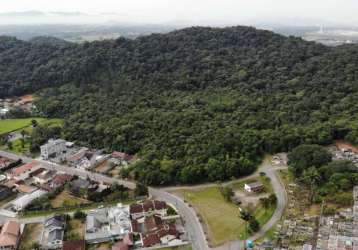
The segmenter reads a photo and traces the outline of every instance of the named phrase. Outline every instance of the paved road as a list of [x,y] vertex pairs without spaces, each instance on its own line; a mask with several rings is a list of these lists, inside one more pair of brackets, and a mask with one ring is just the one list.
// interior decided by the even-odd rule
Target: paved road
[[[176,187],[172,188],[165,188],[163,189],[149,188],[149,193],[154,197],[172,204],[176,206],[185,223],[184,225],[195,250],[206,250],[210,249],[207,243],[203,229],[194,209],[188,206],[182,199],[167,192],[168,189],[182,188],[184,187]],[[259,231],[249,239],[255,240],[264,236],[266,232],[280,220],[287,202],[287,195],[283,185],[276,174],[276,170],[285,168],[287,167],[273,167],[269,161],[265,161],[263,165],[252,175],[244,178],[251,178],[258,175],[260,171],[263,172],[270,178],[273,189],[277,197],[277,207],[275,212],[271,219]],[[53,169],[73,175],[77,175],[83,177],[89,177],[95,180],[108,183],[118,183],[131,189],[135,188],[136,184],[132,182],[113,178],[96,173],[91,172],[49,162],[40,160],[36,160],[41,163],[44,168]],[[244,243],[243,241],[233,241],[214,249],[217,250],[229,250],[233,249],[238,250],[243,249]],[[3,151],[0,151],[0,156],[7,157],[13,159],[21,159],[25,162],[29,162],[35,160],[25,156],[21,156],[11,153]],[[46,217],[25,218],[19,220],[25,224],[26,223],[43,221]],[[214,184],[205,184],[203,185],[211,186]],[[228,182],[223,185],[228,185],[232,182]]]
[[[206,250],[208,249],[205,237],[200,223],[196,215],[194,210],[191,208],[179,198],[165,191],[153,188],[149,188],[149,192],[151,196],[156,197],[161,200],[165,201],[172,204],[176,206],[185,223],[185,229],[188,233],[190,240],[192,240],[194,249],[199,250]],[[83,177],[89,177],[92,179],[109,183],[118,183],[123,185],[131,189],[135,189],[136,184],[125,180],[121,180],[109,177],[96,173],[88,172],[90,171],[81,170],[45,161],[37,160],[41,163],[44,168],[65,172],[72,175],[77,175]],[[0,155],[12,159],[21,159],[25,162],[30,162],[34,160],[28,157],[18,155],[4,151],[0,151]],[[20,222],[24,223],[43,222],[46,216],[41,217],[23,218],[18,219]],[[1,221],[1,215],[0,218]]]
[[[258,239],[263,237],[269,229],[273,227],[281,218],[283,214],[285,208],[287,204],[287,194],[284,186],[277,174],[276,170],[287,169],[287,166],[282,166],[276,167],[272,166],[270,160],[265,160],[260,168],[252,175],[246,178],[254,177],[253,176],[257,176],[259,172],[263,172],[271,179],[271,183],[273,190],[276,195],[277,199],[277,206],[275,211],[273,215],[267,223],[263,226],[262,226],[260,230],[249,238],[249,239],[254,241]],[[232,241],[225,244],[221,246],[214,248],[214,250],[229,250],[233,249],[237,250],[244,249],[245,241]]]

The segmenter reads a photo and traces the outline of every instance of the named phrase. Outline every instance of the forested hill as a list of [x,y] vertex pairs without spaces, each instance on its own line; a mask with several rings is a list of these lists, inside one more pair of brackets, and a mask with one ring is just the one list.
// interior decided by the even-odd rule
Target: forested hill
[[[0,78],[1,96],[19,94],[25,91],[30,92],[46,86],[55,86],[70,82],[87,83],[92,80],[103,79],[115,81],[122,77],[134,84],[149,88],[153,84],[157,87],[184,89],[201,89],[210,86],[216,87],[229,85],[227,81],[236,84],[240,70],[249,72],[248,79],[251,75],[256,79],[264,75],[271,74],[278,70],[287,77],[296,74],[292,70],[299,64],[314,56],[320,55],[328,51],[326,47],[312,43],[305,42],[297,38],[288,38],[265,31],[260,31],[246,27],[236,27],[224,29],[202,28],[198,27],[176,31],[168,34],[157,34],[143,37],[133,40],[121,38],[114,40],[80,44],[60,43],[59,39],[47,38],[43,37],[26,42],[7,37],[0,37]],[[278,79],[272,78],[277,82],[282,81]]]
[[67,121],[63,130],[65,138],[100,148],[139,154],[143,160],[131,170],[134,177],[149,184],[163,184],[177,182],[193,182],[223,180],[252,172],[264,153],[286,150],[303,143],[327,144],[336,138],[345,138],[358,144],[358,46],[344,46],[333,48],[291,37],[286,37],[248,27],[214,28],[195,27],[164,34],[156,34],[131,40],[121,38],[114,40],[77,44],[54,42],[46,42],[44,38],[26,42],[6,37],[0,38],[0,92],[2,96],[37,91],[41,98],[37,106],[48,116],[65,117]]

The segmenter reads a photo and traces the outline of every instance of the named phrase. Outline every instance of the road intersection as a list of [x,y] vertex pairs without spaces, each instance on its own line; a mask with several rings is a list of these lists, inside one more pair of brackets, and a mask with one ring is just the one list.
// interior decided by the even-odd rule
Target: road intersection
[[[196,214],[195,210],[178,197],[166,191],[171,188],[162,188],[162,189],[150,187],[149,192],[150,195],[171,204],[175,205],[183,219],[185,227],[192,245],[195,250],[207,250],[212,248],[209,247],[201,224]],[[277,197],[277,207],[273,216],[260,230],[249,239],[254,240],[258,239],[264,236],[266,232],[278,222],[281,218],[287,203],[287,195],[283,185],[275,170],[282,169],[282,168],[273,167],[269,162],[265,162],[258,171],[265,173],[271,180],[274,192]],[[96,181],[107,183],[116,183],[127,187],[133,190],[136,186],[135,183],[127,180],[119,179],[110,177],[100,174],[78,169],[41,160],[35,160],[41,163],[42,167],[49,169],[67,173],[71,175],[76,175],[84,178],[88,177]],[[221,250],[235,249],[237,250],[244,249],[244,241],[237,240],[239,241],[233,241],[221,246],[211,249]],[[24,163],[33,161],[34,159],[21,155],[19,155],[4,151],[0,151],[0,156],[6,157],[14,160],[21,159]],[[19,218],[19,221],[23,223],[42,222],[46,217],[42,216],[43,217],[23,218]],[[257,170],[253,175],[246,177],[249,178],[259,175]],[[0,218],[0,220],[4,220],[7,218]]]

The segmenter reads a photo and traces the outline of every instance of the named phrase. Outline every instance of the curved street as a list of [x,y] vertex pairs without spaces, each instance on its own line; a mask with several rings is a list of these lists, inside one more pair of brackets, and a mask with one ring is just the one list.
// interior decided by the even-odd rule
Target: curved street
[[[194,249],[199,250],[206,250],[210,249],[207,243],[205,235],[201,224],[196,214],[195,210],[186,203],[180,198],[166,191],[169,190],[184,187],[165,188],[161,189],[149,187],[149,191],[150,195],[171,204],[175,205],[177,208],[184,221],[184,225]],[[279,169],[284,169],[287,167],[273,167],[269,161],[264,161],[261,167],[254,173],[244,178],[251,178],[255,176],[258,176],[259,172],[264,172],[271,180],[274,192],[277,197],[277,207],[272,217],[260,230],[249,239],[256,240],[264,236],[266,232],[278,222],[281,218],[287,203],[287,195],[284,186],[275,171]],[[130,181],[113,178],[96,173],[69,167],[42,160],[37,160],[44,168],[53,169],[59,171],[65,172],[72,175],[77,175],[85,178],[89,177],[94,180],[109,183],[118,183],[131,189],[135,188],[136,184]],[[219,247],[213,248],[216,250],[244,249],[244,241],[237,240],[229,242]],[[34,159],[24,156],[11,153],[4,151],[0,151],[0,155],[12,159],[21,159],[26,163],[34,160]],[[205,184],[197,186],[209,186],[214,184]],[[226,182],[224,185],[230,184],[232,182]],[[39,221],[43,220],[43,216],[39,218]],[[25,218],[22,222],[28,222]],[[6,219],[3,215],[2,220]],[[32,217],[31,221],[36,220]]]

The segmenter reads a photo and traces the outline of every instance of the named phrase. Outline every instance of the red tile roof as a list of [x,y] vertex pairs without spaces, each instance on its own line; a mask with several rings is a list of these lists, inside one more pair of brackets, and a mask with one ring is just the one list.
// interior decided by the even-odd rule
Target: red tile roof
[[12,175],[17,176],[31,170],[32,169],[39,164],[39,163],[35,161],[31,161],[33,162],[30,162],[19,167],[12,169],[11,172]]
[[154,215],[155,216],[146,217],[144,222],[145,224],[146,232],[151,232],[155,231],[159,229],[163,223],[162,219],[158,216]]
[[160,243],[161,242],[160,239],[157,234],[147,234],[149,235],[145,235],[142,237],[143,245],[144,247],[148,247],[153,246]]
[[133,162],[137,160],[137,157],[133,155],[128,154],[123,152],[114,151],[113,153],[112,151],[112,157],[117,158],[119,158],[125,161],[129,162]]
[[131,204],[130,207],[130,213],[132,214],[146,212],[153,210],[160,210],[168,208],[166,203],[162,201],[152,200],[148,200],[143,203],[137,204]]
[[66,174],[58,174],[53,178],[52,183],[55,186],[61,186],[65,184],[67,182],[71,180],[72,180],[73,176]]

